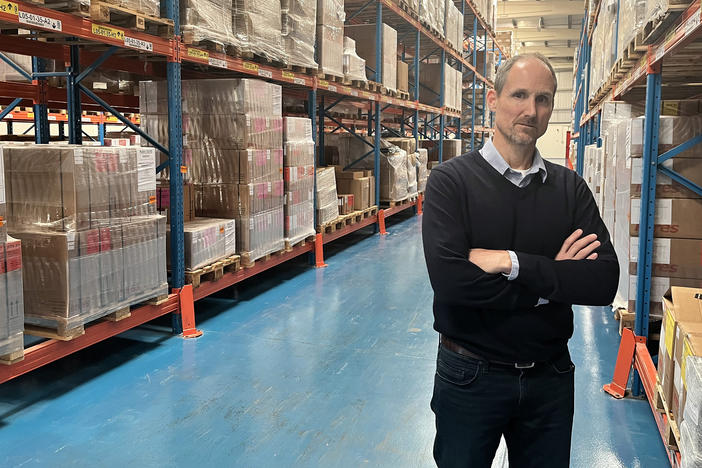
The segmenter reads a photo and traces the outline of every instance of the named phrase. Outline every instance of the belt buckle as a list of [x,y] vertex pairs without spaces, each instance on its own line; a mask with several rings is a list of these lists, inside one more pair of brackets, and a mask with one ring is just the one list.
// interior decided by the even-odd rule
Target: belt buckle
[[517,369],[529,369],[535,367],[536,362],[531,362],[527,363],[519,364],[521,363],[515,363],[514,366]]

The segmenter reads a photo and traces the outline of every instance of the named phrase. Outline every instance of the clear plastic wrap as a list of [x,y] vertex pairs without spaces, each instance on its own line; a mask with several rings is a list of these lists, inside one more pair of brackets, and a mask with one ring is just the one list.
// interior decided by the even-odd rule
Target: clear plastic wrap
[[642,23],[648,23],[649,21],[653,21],[663,16],[668,12],[669,6],[669,0],[645,0],[645,12]]
[[318,168],[316,173],[317,183],[317,224],[322,225],[336,219],[339,215],[335,171],[334,167],[327,167],[323,168]]
[[354,40],[345,36],[344,41],[343,60],[344,76],[347,81],[352,81],[356,80],[365,82],[367,81],[366,72],[366,64],[365,60],[358,56],[356,52],[356,44]]
[[380,156],[380,197],[381,201],[400,201],[408,198],[408,186],[407,153],[403,150],[393,145],[389,145],[383,149]]
[[681,466],[690,468],[702,466],[702,357],[694,356],[687,356],[685,364],[685,383],[686,395],[684,399],[684,405],[682,421],[680,428],[680,438]]
[[416,196],[418,193],[417,170],[417,153],[407,153],[407,169],[408,187],[407,191],[409,196]]
[[314,167],[314,142],[312,138],[312,129],[311,120],[306,118],[284,117],[284,124],[285,145],[284,158],[285,203],[284,218],[284,233],[286,242],[292,245],[314,234],[314,180],[315,176]]
[[237,45],[233,32],[232,0],[180,0],[180,17],[181,27],[186,44],[196,44],[200,42],[207,41],[225,46],[232,45]]
[[[27,82],[28,80],[3,60],[0,60],[0,81],[7,81],[11,82],[15,81],[22,82]],[[31,75],[32,73],[32,57],[30,56],[11,53],[4,53],[8,58],[26,72]]]
[[155,150],[151,148],[129,147],[93,147],[61,145],[7,145],[3,150],[6,180],[8,228],[13,230],[68,231],[95,228],[128,222],[130,218],[156,214]]
[[164,216],[147,216],[142,218],[134,218],[122,225],[81,231],[53,232],[12,232],[22,242],[23,284],[25,311],[25,323],[55,329],[62,333],[130,305],[167,292],[166,271],[166,224]]
[[344,26],[345,16],[343,0],[318,0],[317,9],[317,58],[319,62],[319,68],[322,73],[340,77],[344,77],[343,66],[343,48]]
[[9,237],[6,242],[0,242],[0,356],[16,353],[22,350],[24,345],[23,335],[24,327],[24,309],[22,279],[22,262],[20,241]]
[[233,0],[233,30],[236,44],[242,51],[262,56],[274,61],[287,63],[287,56],[283,47],[281,19],[281,5],[280,0]]
[[425,190],[429,174],[428,165],[428,152],[426,148],[421,148],[417,150],[417,186],[418,192],[424,192]]
[[[371,72],[370,78],[377,82],[381,83],[387,88],[393,90],[397,90],[397,31],[386,24],[382,24],[382,41],[380,49],[382,72],[380,78],[376,77],[374,72]],[[368,68],[372,70],[376,69],[376,54],[378,53],[376,29],[376,25],[372,24],[370,25],[350,25],[345,27],[345,34],[354,40],[356,52],[360,57],[364,59]]]
[[284,48],[287,58],[288,63],[291,65],[316,69],[317,65],[314,55],[315,44],[317,0],[289,0],[285,1],[281,1],[282,33]]
[[437,12],[436,5],[436,0],[419,0],[419,14],[420,20],[424,23],[436,28],[437,20],[436,16]]
[[248,262],[254,261],[266,255],[284,249],[284,220],[283,205],[270,210],[249,216],[236,219],[237,227],[237,250],[243,258],[245,264]]
[[[184,224],[184,260],[186,270],[193,270],[197,269],[234,254],[236,250],[236,224],[234,219],[221,219],[197,218]],[[168,253],[167,258],[170,259],[170,235],[167,239]]]
[[[106,2],[141,13],[142,13],[156,17],[160,17],[160,0],[106,0]],[[86,2],[89,6],[89,1]]]

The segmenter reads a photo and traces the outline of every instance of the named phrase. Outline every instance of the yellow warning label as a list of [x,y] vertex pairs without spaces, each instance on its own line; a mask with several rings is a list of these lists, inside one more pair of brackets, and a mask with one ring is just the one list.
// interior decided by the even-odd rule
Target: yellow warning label
[[670,312],[668,311],[666,315],[665,328],[665,347],[668,354],[672,359],[673,353],[673,342],[675,334],[675,321]]
[[328,81],[324,80],[320,80],[319,83],[319,85],[324,87],[328,87],[329,85]]
[[283,78],[294,80],[295,76],[295,74],[291,72],[287,71],[283,71],[282,74]]
[[124,31],[117,29],[105,26],[93,24],[92,27],[92,33],[95,35],[117,40],[124,41]]
[[188,56],[205,60],[209,60],[209,52],[196,49],[192,48],[188,48],[187,51]]
[[685,339],[683,349],[683,353],[681,367],[681,375],[683,383],[686,389],[686,369],[687,357],[692,355],[692,351],[691,351],[689,343],[687,339]]
[[16,3],[10,2],[4,0],[0,0],[0,12],[2,13],[11,14],[17,16],[18,14],[18,6]]
[[257,72],[259,68],[260,67],[256,64],[249,62],[243,62],[243,65],[244,69],[254,72]]

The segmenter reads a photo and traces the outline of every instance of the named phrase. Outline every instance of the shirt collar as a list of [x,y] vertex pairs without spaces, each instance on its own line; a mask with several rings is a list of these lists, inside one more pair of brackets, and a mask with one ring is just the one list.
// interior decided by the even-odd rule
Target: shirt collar
[[[511,170],[511,168],[494,145],[492,139],[489,139],[483,146],[480,151],[480,153],[487,162],[502,175]],[[535,149],[535,152],[531,168],[528,170],[526,174],[531,174],[540,173],[542,181],[545,183],[548,173],[543,159],[538,149]]]

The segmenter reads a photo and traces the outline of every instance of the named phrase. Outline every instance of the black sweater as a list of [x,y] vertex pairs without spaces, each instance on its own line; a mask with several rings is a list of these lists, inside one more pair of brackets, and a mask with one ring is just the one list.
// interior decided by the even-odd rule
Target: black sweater
[[[440,333],[462,344],[469,350],[490,360],[517,362],[548,360],[565,351],[573,330],[572,304],[591,305],[610,305],[617,288],[619,271],[617,259],[610,238],[591,193],[584,180],[573,171],[544,160],[548,175],[544,183],[538,174],[527,187],[518,188],[497,171],[475,150],[433,168],[427,184],[422,227],[425,258],[434,294],[434,328]],[[514,250],[519,259],[519,276],[510,282],[503,274],[487,274],[467,259],[471,248]],[[596,260],[554,261],[564,240],[578,228],[582,228],[585,234],[596,233],[601,243]],[[536,307],[539,297],[550,300],[549,304]]]

